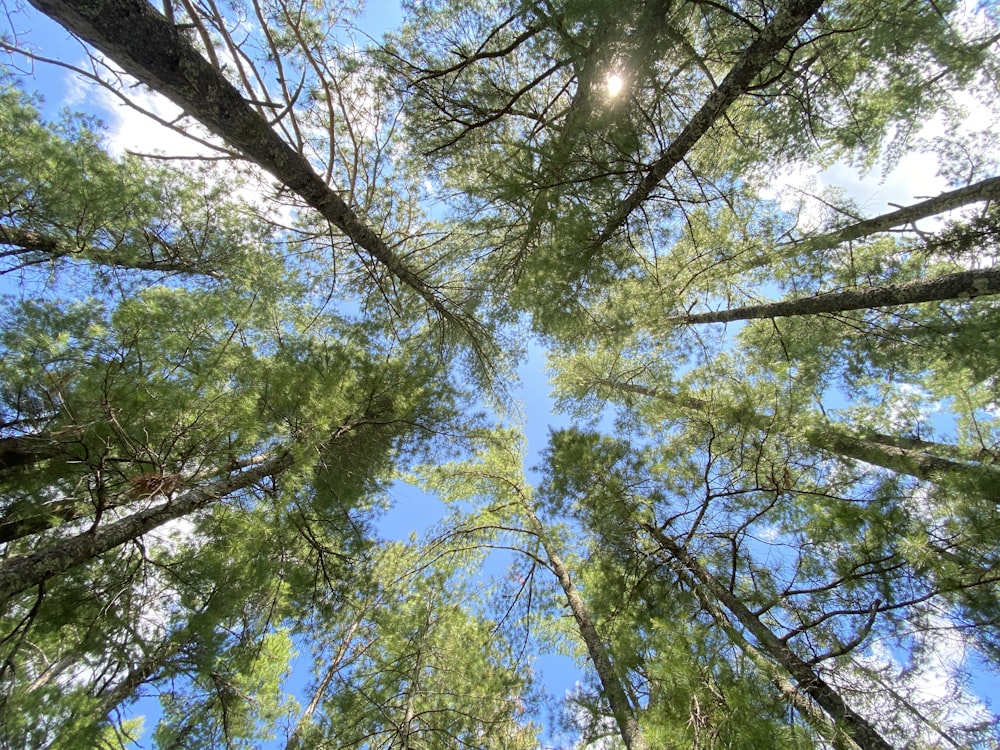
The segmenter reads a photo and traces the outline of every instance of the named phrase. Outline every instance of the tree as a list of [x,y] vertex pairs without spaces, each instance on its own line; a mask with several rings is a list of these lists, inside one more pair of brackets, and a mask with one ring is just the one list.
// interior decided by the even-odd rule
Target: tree
[[[576,734],[566,744],[624,743],[625,747],[800,747],[991,746],[996,720],[967,690],[932,700],[910,687],[937,659],[931,633],[950,633],[990,669],[1000,657],[996,381],[997,139],[987,134],[927,139],[919,129],[932,118],[961,134],[962,101],[995,110],[997,20],[990,7],[856,0],[770,2],[430,2],[407,5],[403,25],[378,44],[362,41],[356,9],[340,3],[32,0],[84,46],[85,62],[55,62],[188,139],[195,154],[109,156],[96,121],[70,115],[44,122],[39,101],[9,85],[0,92],[0,270],[23,288],[5,299],[0,354],[0,599],[0,715],[6,745],[127,744],[137,732],[131,706],[156,693],[163,708],[155,745],[421,747],[537,745],[531,657],[552,647],[577,656],[582,684],[564,707]],[[842,163],[888,170],[916,148],[934,154],[949,185],[931,197],[920,187],[880,214],[831,189],[792,202],[770,185],[783,171]],[[530,328],[546,348],[560,409],[574,424],[553,433],[537,470],[526,469],[512,369]],[[403,480],[439,497],[448,513],[429,538],[382,540],[377,522]],[[23,70],[54,60],[20,25],[35,16],[18,7],[2,46]],[[293,651],[315,674],[306,695],[292,695]],[[177,118],[158,116],[134,94],[161,94],[181,109]],[[948,677],[956,685],[970,667],[956,663]]]
[[690,314],[673,320],[688,325],[802,315],[841,312],[856,309],[865,309],[943,300],[966,299],[996,294],[999,288],[995,283],[998,275],[994,269],[977,269],[945,275],[934,279],[889,286],[830,293],[808,298],[738,308],[707,313]]
[[124,66],[137,78],[168,98],[233,147],[237,152],[266,170],[377,262],[386,272],[419,295],[433,312],[467,335],[467,341],[477,348],[486,346],[486,339],[461,309],[461,301],[453,303],[439,287],[408,266],[378,234],[346,204],[336,190],[314,171],[305,156],[282,139],[263,116],[211,61],[206,59],[178,28],[143,0],[123,0],[83,7],[71,3],[41,2],[35,5]]
[[[473,460],[453,465],[427,467],[423,469],[426,486],[447,498],[473,500],[483,504],[458,523],[448,536],[465,539],[486,547],[499,546],[503,537],[512,537],[503,545],[548,570],[556,580],[575,625],[575,635],[583,644],[589,661],[593,666],[621,738],[627,748],[647,748],[648,744],[636,716],[635,701],[626,691],[607,645],[601,635],[584,596],[574,582],[574,575],[570,566],[561,556],[556,533],[547,528],[539,517],[524,479],[521,465],[523,452],[515,432],[502,430],[479,436],[482,445]],[[530,607],[524,616],[531,618]]]
[[746,629],[760,645],[760,650],[786,670],[797,684],[799,689],[826,711],[837,727],[842,727],[858,747],[866,748],[887,748],[891,747],[868,722],[854,711],[812,670],[810,665],[788,649],[784,641],[775,636],[762,622],[723,586],[709,574],[681,547],[673,543],[651,526],[646,530],[655,536],[671,557],[679,563],[697,582],[693,588],[704,586],[710,593],[698,596],[710,602],[717,602],[726,608],[742,627]]
[[[906,734],[882,715],[866,718],[845,696],[844,682],[833,688],[821,677],[835,659],[845,673],[850,659],[864,660],[864,646],[889,618],[889,633],[920,617],[925,602],[949,591],[942,579],[927,585],[917,564],[908,570],[894,538],[906,516],[888,502],[869,501],[871,506],[832,523],[851,523],[861,537],[856,547],[837,539],[828,545],[798,524],[817,511],[823,491],[830,500],[826,514],[845,513],[822,484],[811,493],[811,506],[796,511],[796,493],[768,488],[760,478],[770,454],[767,441],[751,448],[743,435],[735,439],[760,462],[755,468],[742,463],[723,432],[709,438],[707,466],[700,466],[690,433],[670,445],[636,449],[625,441],[571,430],[552,435],[544,492],[576,516],[594,545],[586,589],[612,618],[622,618],[615,643],[632,657],[622,660],[647,684],[651,702],[659,693],[657,662],[669,658],[671,676],[677,674],[684,659],[668,646],[678,622],[698,621],[730,648],[712,652],[712,641],[694,631],[681,637],[687,649],[705,648],[711,660],[715,694],[727,695],[732,711],[744,706],[749,685],[757,684],[750,715],[740,722],[734,741],[756,746],[776,728],[767,724],[768,687],[799,712],[820,738],[844,735],[859,747],[885,747]],[[743,657],[743,681],[726,682],[722,664],[739,663]],[[730,729],[710,720],[701,726],[716,737]],[[764,531],[781,542],[754,549]],[[702,697],[699,703],[709,720],[712,700]],[[647,713],[647,732],[655,732],[655,714]],[[661,450],[673,457],[669,464],[657,458]],[[899,696],[899,710],[908,711],[905,699]],[[966,726],[971,741],[979,729]],[[682,456],[677,448],[683,444],[690,453]],[[989,580],[975,584],[989,589]]]
[[398,545],[388,545],[380,552],[386,556],[373,561],[373,605],[361,613],[361,624],[334,675],[336,687],[319,700],[326,719],[313,725],[313,737],[326,737],[346,747],[394,746],[443,748],[469,744],[487,747],[534,747],[533,732],[521,722],[528,679],[515,650],[489,618],[480,614],[471,582],[462,580],[468,571],[466,554],[442,555],[440,550],[422,560],[413,558]]
[[[303,586],[322,570],[325,584],[311,596],[333,596],[337,557],[351,555],[376,495],[408,450],[418,455],[442,429],[462,397],[445,378],[431,378],[437,351],[414,340],[400,345],[363,322],[354,323],[310,305],[308,287],[282,264],[283,230],[256,220],[252,207],[234,200],[210,207],[199,201],[195,177],[161,168],[140,180],[135,159],[114,160],[100,149],[94,131],[74,127],[64,133],[41,123],[20,96],[4,99],[27,148],[10,167],[9,227],[68,237],[81,248],[69,270],[83,297],[65,301],[54,291],[8,306],[3,344],[4,472],[4,585],[3,710],[9,745],[32,746],[63,739],[87,743],[115,728],[107,722],[146,685],[181,684],[180,692],[164,691],[165,715],[158,742],[238,742],[269,736],[290,707],[280,688],[292,650],[286,626],[290,598],[302,601],[309,589],[286,593],[288,580]],[[171,239],[209,251],[217,243],[227,251],[212,258],[211,283],[172,283],[172,273],[202,275],[197,269],[135,262],[132,237],[147,238],[149,251],[175,254]],[[81,167],[90,174],[85,191],[53,177]],[[65,697],[43,723],[13,719],[31,716],[63,692]],[[175,205],[154,200],[169,185],[181,188]],[[120,238],[107,253],[98,246],[104,238]],[[172,208],[185,200],[204,214]],[[242,585],[219,590],[226,579],[239,579]],[[74,200],[60,200],[56,188],[68,189]],[[21,273],[40,267],[31,259]]]
[[100,146],[101,133],[92,120],[67,114],[55,123],[44,123],[26,95],[5,83],[1,92],[3,115],[0,131],[3,153],[0,163],[5,179],[0,198],[5,221],[0,230],[0,245],[5,246],[3,273],[10,273],[41,264],[69,271],[64,259],[74,259],[111,269],[125,269],[208,277],[216,279],[242,277],[248,285],[273,287],[275,279],[259,277],[275,260],[259,250],[261,243],[273,230],[249,214],[223,190],[218,173],[206,168],[190,173],[167,169],[129,157],[119,160],[111,159]]

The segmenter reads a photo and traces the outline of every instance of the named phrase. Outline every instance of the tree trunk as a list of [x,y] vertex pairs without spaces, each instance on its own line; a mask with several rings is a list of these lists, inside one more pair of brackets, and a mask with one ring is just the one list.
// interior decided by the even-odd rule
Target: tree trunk
[[841,312],[853,310],[897,306],[933,301],[970,299],[975,297],[1000,294],[1000,268],[988,268],[951,273],[932,279],[821,294],[811,297],[668,318],[668,322],[690,325]]
[[[28,508],[17,508],[0,518],[0,543],[6,544],[40,532],[60,524],[75,520],[84,516],[86,512],[78,501],[70,498],[61,498]],[[104,510],[115,508],[124,503],[111,501],[103,505]],[[129,497],[128,502],[134,501]]]
[[596,629],[584,599],[574,584],[568,569],[562,561],[539,519],[525,502],[522,506],[532,530],[542,543],[550,566],[559,581],[588,652],[625,744],[629,750],[647,750],[648,746],[625,690],[614,668],[604,643]]
[[184,642],[171,641],[163,644],[150,655],[141,661],[121,680],[110,689],[100,695],[100,702],[93,712],[94,721],[106,722],[113,711],[134,696],[137,690],[144,684],[154,678],[157,673],[166,666],[171,658],[183,648]]
[[107,525],[56,542],[37,552],[8,559],[0,565],[0,602],[91,560],[170,521],[183,517],[235,492],[249,487],[265,478],[276,476],[293,465],[294,459],[291,453],[286,452],[258,466],[229,477],[215,481],[202,488],[191,489],[177,497]]
[[[0,518],[0,543],[8,543],[46,530],[56,526],[92,516],[95,507],[85,501],[69,497],[64,497],[33,506],[14,507]],[[102,511],[114,509],[135,502],[136,498],[128,493],[121,493],[102,501]],[[250,459],[234,460],[229,467],[230,471],[250,466],[262,460],[266,460],[266,456],[256,456]],[[38,454],[36,461],[58,455],[65,457],[63,452],[53,449],[52,456]],[[189,482],[200,479],[199,474],[185,480]],[[0,458],[2,458],[2,448],[0,448]],[[0,465],[0,473],[4,469]]]
[[744,52],[717,88],[713,90],[697,113],[692,116],[682,130],[657,160],[652,163],[639,185],[621,203],[596,239],[588,254],[593,255],[623,226],[632,212],[647,200],[657,186],[708,131],[738,97],[745,93],[760,73],[822,5],[822,0],[790,0],[779,8],[770,22]]
[[733,625],[723,610],[683,565],[671,557],[670,566],[693,592],[701,605],[730,639],[776,687],[788,703],[822,736],[830,741],[836,750],[861,750],[858,744],[807,695],[802,693],[786,675],[783,669],[749,641],[740,630]]
[[[833,247],[843,243],[905,225],[974,203],[1000,199],[1000,177],[992,177],[970,185],[940,194],[934,197],[912,205],[868,219],[862,220],[838,230],[798,241],[778,249],[781,258],[789,258]],[[774,261],[773,256],[757,265],[763,265]]]
[[712,600],[719,602],[756,640],[761,651],[785,670],[803,692],[819,705],[850,737],[862,750],[893,750],[892,746],[866,720],[851,709],[839,694],[831,687],[803,660],[768,628],[727,588],[716,580],[693,556],[654,526],[645,523],[643,527],[673,560],[677,561],[689,577],[706,589]]
[[883,433],[871,432],[860,436],[865,439],[888,446],[892,446],[925,453],[932,455],[936,453],[960,461],[969,461],[983,463],[995,463],[1000,462],[1000,452],[986,447],[981,447],[977,449],[965,448],[950,444],[913,437],[908,437],[889,435]]
[[852,434],[832,425],[809,430],[804,434],[809,443],[815,447],[927,481],[932,481],[939,476],[953,476],[960,479],[970,479],[979,483],[1000,481],[1000,473],[991,467],[951,460],[924,452],[873,438],[867,438]]
[[[839,426],[829,423],[824,426],[805,430],[801,436],[814,448],[857,460],[929,482],[942,477],[952,477],[972,488],[984,497],[995,500],[1000,489],[1000,473],[993,466],[945,458],[905,446],[905,439],[896,439],[872,433],[866,437],[851,433]],[[699,398],[679,396],[640,384],[621,383],[605,378],[597,378],[594,383],[622,393],[631,393],[667,401],[683,409],[700,413],[707,417],[711,415],[711,402]],[[746,409],[727,409],[720,413],[722,417],[756,429],[767,430],[772,426],[768,417]],[[936,450],[947,447],[935,442]]]
[[444,300],[423,278],[409,267],[340,197],[313,169],[306,158],[283,140],[220,71],[211,65],[177,27],[144,0],[30,0],[35,7],[123,66],[131,74],[172,101],[251,160],[269,172],[384,266],[388,272],[420,295],[437,313],[450,320],[457,318]]
[[[0,245],[7,245],[18,249],[3,255],[29,255],[33,253],[43,256],[38,262],[63,258],[75,258],[103,266],[128,269],[197,275],[205,275],[215,278],[222,278],[222,274],[218,269],[209,267],[204,261],[185,260],[178,255],[171,257],[144,259],[137,256],[129,257],[122,253],[111,251],[96,253],[82,249],[62,239],[17,227],[0,225]],[[26,264],[35,261],[27,260]]]

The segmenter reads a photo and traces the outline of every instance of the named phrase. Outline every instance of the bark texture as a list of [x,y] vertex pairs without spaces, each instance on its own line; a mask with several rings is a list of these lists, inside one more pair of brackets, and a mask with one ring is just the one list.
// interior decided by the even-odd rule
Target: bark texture
[[266,478],[275,476],[293,466],[293,454],[285,453],[253,468],[186,492],[177,497],[135,513],[125,518],[83,533],[57,541],[37,552],[8,559],[0,567],[0,602],[81,565],[166,523],[201,509],[220,499],[240,490],[245,489]]
[[972,299],[976,297],[1000,294],[1000,268],[987,268],[957,272],[926,280],[821,294],[811,297],[668,318],[672,322],[688,325],[810,315],[897,306],[935,301]]

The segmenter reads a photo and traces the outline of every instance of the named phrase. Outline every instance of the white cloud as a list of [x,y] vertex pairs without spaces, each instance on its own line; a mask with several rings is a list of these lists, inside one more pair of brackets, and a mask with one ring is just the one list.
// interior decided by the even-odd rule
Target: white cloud
[[[793,165],[768,179],[768,185],[760,192],[763,198],[776,201],[784,211],[799,212],[799,231],[810,231],[817,228],[822,218],[825,206],[819,196],[831,188],[839,190],[856,204],[864,216],[871,217],[913,204],[946,191],[949,187],[947,180],[939,174],[940,164],[937,154],[914,145],[887,169],[883,160],[864,172],[843,160],[823,169],[805,164]],[[965,112],[964,118],[958,127],[942,114],[928,119],[922,128],[910,142],[914,144],[928,144],[936,138],[996,129],[993,114],[969,92],[955,92],[955,104]],[[926,231],[941,226],[944,216],[921,221],[919,227]]]
[[883,644],[877,644],[852,667],[840,668],[829,675],[830,682],[892,742],[923,747],[962,747],[991,734],[992,714],[982,699],[970,691],[967,685],[968,665],[968,648],[965,638],[949,619],[942,615],[928,615],[914,639],[915,645],[911,650],[912,663],[904,663],[899,656]]
[[[910,152],[901,158],[893,170],[884,175],[881,164],[861,174],[856,167],[844,162],[838,162],[825,169],[811,168],[805,165],[797,165],[771,178],[767,187],[760,192],[763,198],[776,201],[781,209],[799,214],[798,227],[800,231],[810,231],[818,228],[828,208],[821,196],[831,188],[839,190],[857,206],[865,217],[876,216],[936,195],[948,189],[946,180],[937,175],[939,165],[935,155],[924,152]],[[932,229],[941,221],[933,219],[920,224],[922,229]]]
[[[71,73],[67,78],[66,106],[72,109],[81,105],[101,110],[106,124],[105,145],[112,154],[118,156],[128,152],[168,155],[204,156],[213,153],[212,149],[163,124],[179,121],[183,111],[165,97],[146,88],[130,77],[123,76],[116,88],[123,96],[118,96],[106,87]],[[98,56],[96,64],[110,70],[115,68],[111,62]],[[204,131],[196,132],[197,137],[208,137]]]
[[[86,102],[88,108],[101,110],[106,127],[103,146],[115,157],[130,153],[176,158],[178,168],[183,168],[183,159],[219,157],[223,153],[209,144],[224,145],[221,139],[213,135],[191,118],[184,118],[183,110],[164,96],[125,76],[115,87],[121,96],[105,87],[72,74],[67,83],[69,92],[65,105],[71,108]],[[233,188],[230,192],[234,198],[245,201],[277,225],[290,226],[294,223],[295,208],[284,201],[273,200],[271,185],[275,180],[256,165],[246,161],[218,162],[217,178]],[[173,128],[164,123],[177,123],[183,130]],[[185,131],[195,137],[187,137]]]
[[899,207],[909,205],[947,190],[946,180],[937,176],[938,162],[935,156],[929,153],[911,152],[901,158],[893,170],[883,176],[881,166],[877,166],[866,173],[859,175],[855,169],[841,162],[830,167],[818,174],[818,182],[821,187],[835,187],[840,189],[857,204],[866,215],[871,216],[887,212]]

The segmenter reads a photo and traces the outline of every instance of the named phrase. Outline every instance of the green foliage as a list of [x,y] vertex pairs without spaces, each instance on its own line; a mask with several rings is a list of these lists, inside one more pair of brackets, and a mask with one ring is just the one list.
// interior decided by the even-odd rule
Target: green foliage
[[236,176],[208,167],[184,172],[133,158],[111,158],[102,147],[100,124],[91,119],[67,113],[56,123],[43,123],[28,97],[4,81],[0,88],[0,227],[32,234],[36,239],[8,254],[3,274],[40,265],[48,269],[66,267],[65,258],[89,262],[102,268],[108,283],[112,283],[111,268],[144,270],[229,280],[233,284],[263,292],[269,297],[291,287],[292,278],[282,283],[278,264],[260,248],[274,234],[273,229],[232,198]]
[[[0,745],[127,747],[153,693],[163,708],[151,735],[157,747],[536,747],[541,743],[616,745],[675,748],[836,747],[867,720],[878,737],[852,736],[866,750],[897,744],[989,746],[996,718],[963,689],[931,700],[913,686],[942,663],[928,632],[961,633],[961,649],[994,670],[1000,661],[998,566],[996,301],[980,297],[701,325],[695,315],[781,300],[803,311],[816,294],[883,289],[997,262],[996,133],[963,127],[963,102],[994,108],[997,72],[995,11],[951,2],[828,0],[772,43],[763,36],[799,2],[405,2],[405,22],[377,49],[363,49],[354,3],[242,3],[173,3],[135,17],[167,32],[170,49],[130,49],[127,68],[178,59],[200,74],[198,88],[133,68],[186,111],[172,126],[193,133],[198,117],[226,142],[224,158],[181,161],[109,155],[97,120],[68,113],[49,121],[5,73],[0,91],[0,274],[10,284],[0,315],[0,576],[36,563],[44,582],[3,601],[0,629]],[[792,169],[817,172],[833,164],[889,170],[916,148],[939,159],[939,173],[966,202],[946,217],[935,198],[876,217],[842,190],[777,196],[771,179]],[[551,431],[537,468],[526,471],[527,442],[508,399],[528,329],[545,343],[558,408],[571,426]],[[447,515],[427,536],[388,542],[378,522],[401,478],[440,500]],[[531,659],[551,649],[576,657],[585,674],[570,700],[541,705]],[[86,33],[99,49],[122,50],[134,42],[99,21]],[[564,710],[567,738],[537,724],[545,709]],[[947,684],[960,685],[973,661],[951,660]],[[316,679],[299,695],[298,665],[310,665]],[[11,59],[32,59],[15,28]],[[951,134],[932,138],[920,130],[933,119]]]
[[274,737],[276,721],[285,716],[291,708],[281,690],[281,683],[292,656],[292,643],[286,632],[279,631],[265,635],[257,643],[237,643],[220,654],[205,678],[184,691],[174,691],[161,695],[164,717],[156,729],[155,740],[159,746],[209,746],[256,747]]
[[413,743],[423,747],[446,748],[457,742],[486,747],[534,747],[531,728],[520,721],[526,709],[521,697],[529,682],[513,649],[490,620],[474,613],[478,599],[466,579],[469,570],[456,561],[421,562],[421,554],[398,544],[387,545],[372,562],[368,581],[369,603],[358,608],[358,619],[338,648],[339,660],[330,664],[341,687],[327,696],[321,705],[325,720],[312,722],[307,735],[312,746],[367,747],[384,743]]

